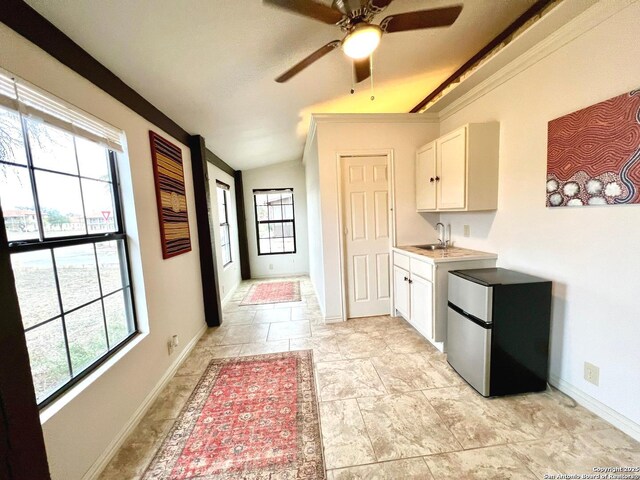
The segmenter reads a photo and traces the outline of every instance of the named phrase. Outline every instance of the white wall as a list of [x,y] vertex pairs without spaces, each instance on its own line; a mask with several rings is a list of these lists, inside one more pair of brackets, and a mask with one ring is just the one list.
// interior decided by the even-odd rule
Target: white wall
[[[300,161],[286,162],[265,167],[243,171],[243,183],[250,266],[252,278],[261,278],[302,274],[307,274],[309,270],[308,249],[307,204],[305,169]],[[296,254],[268,255],[258,256],[257,251],[257,245],[253,189],[269,189],[272,188],[294,188],[294,207],[296,238]]]
[[322,216],[319,176],[318,149],[317,135],[310,139],[310,144],[307,149],[307,153],[304,158],[307,200],[308,224],[308,238],[309,252],[314,252],[309,257],[309,276],[315,289],[321,310],[325,315],[325,290],[323,260],[323,244],[321,224],[321,214]]
[[[76,388],[56,402],[43,413],[43,428],[51,472],[54,480],[80,480],[123,429],[189,342],[198,336],[204,326],[204,316],[190,155],[189,149],[154,126],[5,26],[0,23],[0,66],[69,102],[124,130],[127,137],[128,157],[120,160],[125,212],[132,263],[132,276],[138,320],[148,335],[111,365],[101,376],[80,383],[85,389]],[[167,260],[162,259],[157,209],[148,133],[151,128],[182,148],[192,246],[192,252]],[[181,342],[176,355],[168,356],[166,342],[171,334],[179,334]],[[55,412],[66,401],[66,406]]]
[[[396,245],[405,245],[435,241],[437,235],[434,228],[438,216],[431,214],[420,214],[415,211],[415,152],[418,147],[436,138],[440,132],[438,124],[425,118],[423,122],[382,120],[386,115],[372,116],[369,121],[355,120],[350,123],[336,115],[334,120],[328,118],[318,122],[316,135],[318,144],[318,173],[321,201],[321,226],[313,226],[314,231],[321,231],[322,241],[324,284],[324,314],[328,320],[342,319],[342,296],[339,242],[341,234],[339,230],[338,177],[337,154],[345,152],[356,152],[364,154],[368,151],[389,150],[393,151],[395,183]],[[320,220],[315,216],[310,218],[312,223]],[[313,170],[311,160],[308,170]],[[311,280],[320,281],[319,277]]]
[[220,228],[214,228],[214,240],[216,259],[216,268],[221,297],[223,304],[229,300],[241,280],[239,244],[238,237],[237,208],[236,203],[234,178],[219,168],[207,162],[211,203],[210,210],[210,214],[214,224],[219,224],[219,216],[217,198],[217,192],[216,179],[230,186],[228,193],[228,204],[227,206],[231,245],[231,255],[232,263],[225,267],[222,263],[221,242]]
[[[640,205],[570,208],[545,208],[547,124],[552,119],[640,87],[640,46],[637,29],[640,18],[640,3],[634,3],[444,120],[441,131],[445,133],[467,122],[499,121],[501,126],[499,190],[498,212],[442,215],[442,222],[451,222],[457,245],[498,252],[499,265],[539,275],[554,280],[551,368],[552,382],[564,385],[564,389],[585,393],[636,424],[635,436],[640,435],[640,350],[637,345],[640,334],[640,252]],[[596,387],[583,379],[583,367],[585,360],[600,367],[600,386]],[[463,224],[471,225],[471,238],[462,238]]]

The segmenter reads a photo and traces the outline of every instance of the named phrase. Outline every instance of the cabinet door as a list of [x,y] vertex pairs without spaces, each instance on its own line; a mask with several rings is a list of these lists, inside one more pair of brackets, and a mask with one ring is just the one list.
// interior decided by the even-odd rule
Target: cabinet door
[[418,330],[424,335],[431,339],[434,339],[433,322],[433,283],[414,275],[411,279],[410,290],[411,312],[411,321]]
[[416,184],[416,205],[418,211],[425,210],[434,210],[437,208],[436,199],[436,142],[432,142],[418,150],[416,158],[416,170],[415,174]]
[[395,308],[405,319],[410,320],[410,308],[409,299],[410,293],[408,279],[409,276],[408,272],[400,268],[394,266],[394,302]]
[[466,187],[466,158],[467,154],[466,149],[466,137],[467,131],[465,126],[438,139],[436,148],[437,160],[437,205],[438,209],[463,209],[466,205],[465,199]]

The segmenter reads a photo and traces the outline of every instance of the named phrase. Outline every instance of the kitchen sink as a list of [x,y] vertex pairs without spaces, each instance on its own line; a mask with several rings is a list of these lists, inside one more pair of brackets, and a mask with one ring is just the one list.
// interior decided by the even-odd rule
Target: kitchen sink
[[434,243],[436,244],[432,244],[416,245],[415,248],[417,248],[427,250],[438,250],[447,248],[445,246],[438,243]]

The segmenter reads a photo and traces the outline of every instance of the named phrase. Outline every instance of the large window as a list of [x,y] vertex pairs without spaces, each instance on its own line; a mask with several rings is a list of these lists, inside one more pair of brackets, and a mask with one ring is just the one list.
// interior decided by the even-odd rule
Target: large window
[[0,107],[0,201],[8,243],[0,246],[9,249],[26,337],[37,400],[40,406],[46,405],[102,362],[136,333],[131,287],[127,265],[127,248],[119,196],[115,153],[102,145],[28,115],[22,115],[14,110]]
[[217,188],[218,210],[220,229],[220,234],[223,266],[226,266],[232,263],[229,220],[228,214],[229,194],[229,186],[222,182],[216,181]]
[[294,210],[293,189],[259,190],[254,190],[254,194],[258,255],[266,255],[296,253],[295,225]]

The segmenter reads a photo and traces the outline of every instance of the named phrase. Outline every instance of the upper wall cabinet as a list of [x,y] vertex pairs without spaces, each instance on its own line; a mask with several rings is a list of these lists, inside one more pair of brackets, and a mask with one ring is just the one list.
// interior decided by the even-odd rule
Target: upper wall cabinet
[[473,211],[497,209],[498,177],[499,123],[468,124],[453,131],[418,149],[416,160],[416,198],[417,210],[421,212],[446,211]]

